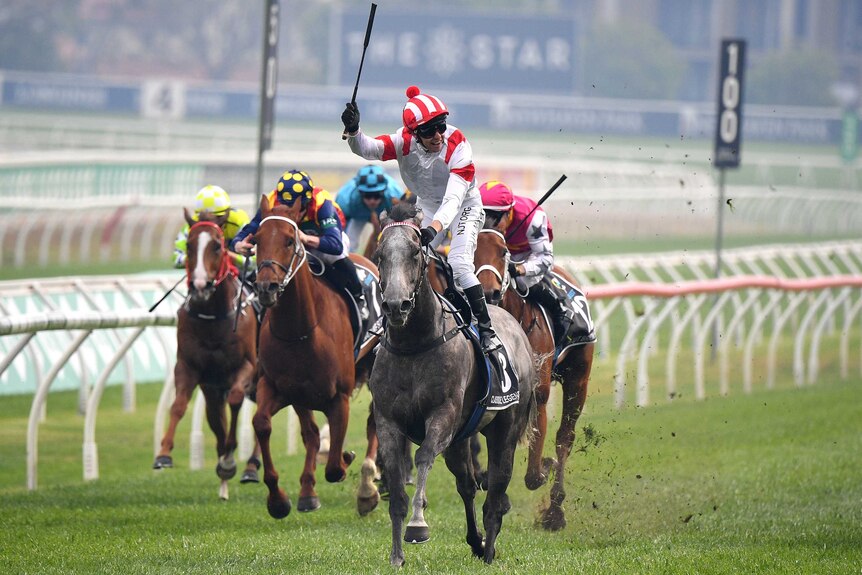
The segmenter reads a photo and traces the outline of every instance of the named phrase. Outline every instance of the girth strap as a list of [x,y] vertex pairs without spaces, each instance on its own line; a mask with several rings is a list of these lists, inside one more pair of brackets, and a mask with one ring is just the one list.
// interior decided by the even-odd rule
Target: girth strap
[[408,348],[395,348],[386,337],[381,337],[380,342],[385,349],[391,353],[404,356],[417,354],[432,350],[453,338],[461,331],[468,327],[463,325],[457,325],[434,340],[427,345],[422,347]]

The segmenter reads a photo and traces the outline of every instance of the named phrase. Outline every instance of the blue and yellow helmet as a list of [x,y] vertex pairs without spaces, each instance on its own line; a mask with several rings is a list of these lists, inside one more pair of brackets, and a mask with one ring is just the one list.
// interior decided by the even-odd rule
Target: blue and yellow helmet
[[277,202],[291,206],[299,198],[303,206],[312,198],[314,186],[313,181],[305,171],[289,170],[283,173],[275,188]]

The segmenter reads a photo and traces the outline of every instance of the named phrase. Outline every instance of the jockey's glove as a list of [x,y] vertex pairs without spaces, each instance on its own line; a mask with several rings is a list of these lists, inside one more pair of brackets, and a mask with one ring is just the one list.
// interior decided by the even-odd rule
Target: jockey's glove
[[436,229],[431,226],[424,227],[420,231],[420,241],[423,246],[428,246],[435,238],[438,233]]
[[360,115],[357,104],[352,102],[346,104],[346,108],[342,113],[341,118],[345,128],[345,132],[349,134],[357,132],[359,128]]
[[508,269],[509,273],[512,278],[518,277],[520,275],[518,268],[518,264],[515,263],[510,261],[508,265]]

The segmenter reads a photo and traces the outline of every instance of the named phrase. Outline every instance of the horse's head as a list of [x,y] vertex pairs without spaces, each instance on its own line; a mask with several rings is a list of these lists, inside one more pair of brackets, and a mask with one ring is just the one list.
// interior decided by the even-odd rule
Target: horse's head
[[507,247],[505,237],[497,229],[485,229],[480,231],[474,256],[474,264],[476,268],[476,274],[482,286],[486,299],[490,304],[495,305],[500,303],[510,283],[510,277],[508,268],[510,259],[510,253]]
[[216,216],[206,211],[199,213],[197,221],[189,214],[188,210],[184,208],[184,216],[190,227],[187,242],[187,256],[186,260],[189,297],[194,302],[200,302],[208,300],[215,291],[217,285],[223,281],[229,274],[231,270],[231,262],[224,240],[224,235],[221,227],[227,219],[228,213]]
[[301,213],[300,202],[295,202],[292,206],[280,205],[271,208],[268,200],[264,195],[260,203],[261,222],[255,237],[257,246],[256,251],[258,265],[255,289],[258,298],[265,307],[273,306],[281,294],[296,274],[299,269],[306,261],[306,252],[301,242],[297,222]]
[[415,306],[416,295],[420,288],[425,275],[427,261],[420,242],[420,227],[422,220],[422,213],[414,205],[403,202],[394,206],[389,214],[383,212],[381,220],[381,234],[375,257],[380,275],[380,284],[382,296],[382,309],[389,323],[394,326],[402,326],[406,323],[408,315]]

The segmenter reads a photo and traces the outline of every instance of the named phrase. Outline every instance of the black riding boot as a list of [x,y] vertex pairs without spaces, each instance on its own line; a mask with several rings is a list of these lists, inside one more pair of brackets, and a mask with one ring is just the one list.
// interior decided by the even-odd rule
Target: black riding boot
[[364,323],[369,317],[369,312],[360,281],[359,281],[355,264],[348,256],[330,264],[338,285],[347,289],[358,305],[361,319]]
[[574,317],[572,312],[565,304],[565,300],[543,280],[531,287],[528,293],[528,297],[541,304],[550,313],[552,321],[554,325],[555,337],[555,342],[560,342],[562,338],[567,336],[574,321]]
[[487,354],[503,346],[491,323],[483,290],[482,285],[477,285],[466,289],[465,288],[464,293],[468,301],[472,311],[477,320],[477,325],[483,350]]

